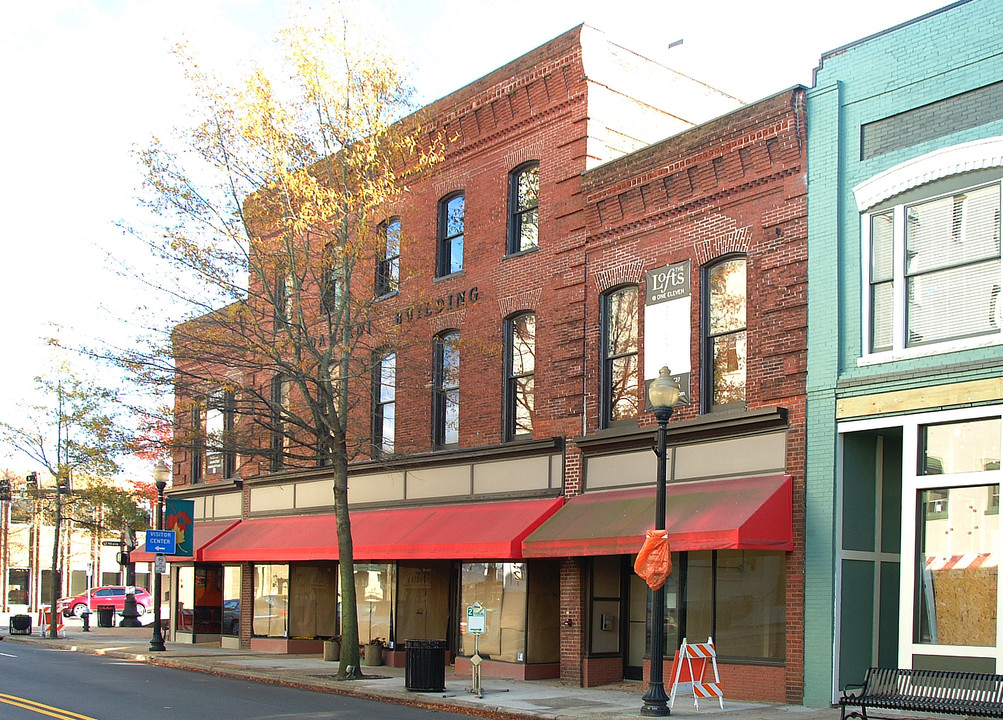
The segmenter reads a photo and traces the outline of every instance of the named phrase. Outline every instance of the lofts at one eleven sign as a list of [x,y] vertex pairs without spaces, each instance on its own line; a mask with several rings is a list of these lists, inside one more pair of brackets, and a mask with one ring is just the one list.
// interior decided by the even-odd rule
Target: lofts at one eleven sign
[[644,317],[644,375],[646,388],[657,377],[662,366],[667,366],[681,390],[679,404],[690,403],[691,343],[691,305],[690,260],[682,262],[647,271],[645,275],[646,287]]

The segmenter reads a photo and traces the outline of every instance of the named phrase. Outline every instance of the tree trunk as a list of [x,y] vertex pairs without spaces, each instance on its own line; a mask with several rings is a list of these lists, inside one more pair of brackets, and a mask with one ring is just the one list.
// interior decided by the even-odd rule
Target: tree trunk
[[354,572],[354,553],[351,532],[351,523],[348,508],[347,469],[347,459],[345,453],[336,453],[334,460],[334,503],[336,519],[339,565],[339,575],[341,583],[341,647],[339,676],[362,677],[360,657],[356,592]]

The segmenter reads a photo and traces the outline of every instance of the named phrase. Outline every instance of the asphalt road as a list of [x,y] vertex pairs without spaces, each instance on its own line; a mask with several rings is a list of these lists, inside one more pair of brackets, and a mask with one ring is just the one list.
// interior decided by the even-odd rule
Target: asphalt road
[[458,720],[467,716],[311,691],[219,677],[206,674],[62,650],[7,643],[0,644],[0,718],[7,720],[39,720],[46,717],[61,720],[253,720],[371,720],[384,718],[396,720]]

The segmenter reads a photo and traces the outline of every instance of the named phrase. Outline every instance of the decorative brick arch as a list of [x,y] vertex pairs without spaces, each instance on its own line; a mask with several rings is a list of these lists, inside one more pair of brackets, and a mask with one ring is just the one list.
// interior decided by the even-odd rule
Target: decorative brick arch
[[433,316],[430,320],[430,325],[433,335],[438,335],[444,331],[452,329],[461,330],[465,316],[465,311],[461,311]]
[[740,253],[748,255],[752,231],[750,226],[737,228],[725,233],[718,234],[705,240],[699,240],[694,243],[694,253],[699,266],[703,266],[716,258],[733,253]]
[[498,300],[500,315],[503,319],[508,317],[519,311],[531,311],[536,312],[540,300],[541,290],[538,288],[507,296]]
[[600,294],[620,285],[631,284],[640,284],[644,271],[644,263],[638,259],[617,265],[603,270],[597,271],[595,275],[597,288]]

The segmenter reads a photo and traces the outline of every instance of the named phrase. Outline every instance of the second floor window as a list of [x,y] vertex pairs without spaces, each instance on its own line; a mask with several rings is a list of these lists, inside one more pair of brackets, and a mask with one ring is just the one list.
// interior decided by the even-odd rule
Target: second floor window
[[321,302],[323,311],[331,315],[337,310],[341,292],[342,260],[335,244],[331,243],[325,248],[324,263],[322,270],[321,281],[322,285],[321,292]]
[[397,292],[399,283],[400,243],[401,223],[400,218],[392,218],[379,226],[379,255],[376,266],[375,293],[378,297]]
[[440,202],[439,215],[438,246],[438,259],[437,276],[443,276],[458,272],[463,269],[463,258],[465,199],[463,194],[459,193],[446,198]]
[[433,412],[433,444],[439,448],[458,444],[459,396],[459,332],[449,331],[439,336],[435,342],[435,366]]
[[206,454],[206,475],[220,474],[225,478],[233,477],[236,467],[233,434],[235,418],[235,396],[233,392],[218,389],[210,393],[205,422]]
[[510,209],[509,228],[509,242],[507,250],[509,254],[517,253],[538,247],[539,163],[532,163],[520,167],[510,174],[509,205]]
[[283,469],[287,442],[284,414],[284,409],[288,406],[289,396],[289,384],[280,374],[273,378],[270,389],[271,405],[270,470],[274,472]]
[[389,353],[382,357],[374,369],[373,385],[374,389],[373,446],[377,454],[391,454],[394,450],[395,424],[396,353]]
[[708,268],[705,273],[705,311],[704,374],[705,402],[709,408],[745,402],[747,355],[746,320],[746,258],[728,258]]
[[191,472],[191,483],[201,482],[204,476],[204,470],[203,463],[204,459],[205,437],[205,428],[203,424],[203,413],[202,409],[198,404],[194,404],[191,411],[192,427]]
[[920,346],[1000,333],[1000,293],[1001,254],[1000,243],[1000,182],[909,203],[902,203],[865,215],[864,232],[867,237],[868,266],[865,277],[866,314],[869,320],[865,325],[866,350],[870,353],[899,351]]
[[639,406],[638,331],[638,286],[627,286],[606,294],[603,298],[602,319],[602,341],[603,353],[601,409],[602,426],[607,427],[611,424],[637,417]]
[[523,435],[531,435],[533,431],[535,376],[536,322],[534,313],[525,313],[515,316],[506,322],[506,348],[505,438],[510,439]]

